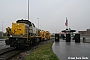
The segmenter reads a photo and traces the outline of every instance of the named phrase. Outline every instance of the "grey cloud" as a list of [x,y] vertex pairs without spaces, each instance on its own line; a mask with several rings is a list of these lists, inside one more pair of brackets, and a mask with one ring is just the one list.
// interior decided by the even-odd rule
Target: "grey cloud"
[[[90,3],[89,5],[90,0],[30,0],[30,21],[32,21],[36,26],[37,28],[38,26],[38,22],[37,18],[39,18],[40,28],[47,30],[49,30],[51,32],[56,32],[56,31],[60,32],[61,30],[66,28],[64,24],[65,22],[66,16],[68,19],[69,23],[69,27],[77,30],[85,30],[86,28],[90,28],[89,24],[90,20],[89,21],[90,17],[89,18],[90,14]],[[5,28],[8,26],[11,26],[11,23],[16,21],[18,19],[23,19],[21,18],[27,19],[27,0],[0,0],[0,21],[3,22],[4,22],[4,30],[5,32]],[[1,27],[0,29],[1,31]]]

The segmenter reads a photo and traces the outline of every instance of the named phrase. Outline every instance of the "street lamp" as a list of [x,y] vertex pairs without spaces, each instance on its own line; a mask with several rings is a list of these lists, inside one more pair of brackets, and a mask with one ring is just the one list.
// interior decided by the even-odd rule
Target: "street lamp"
[[37,18],[38,20],[38,30],[39,28],[39,18]]
[[2,22],[2,38],[3,36],[3,23],[5,22]]
[[[38,20],[38,28],[39,30],[39,18],[37,18]],[[38,35],[39,35],[39,31],[38,30]]]
[[28,1],[28,21],[29,19],[29,0]]
[[41,30],[41,26],[40,24],[40,28]]

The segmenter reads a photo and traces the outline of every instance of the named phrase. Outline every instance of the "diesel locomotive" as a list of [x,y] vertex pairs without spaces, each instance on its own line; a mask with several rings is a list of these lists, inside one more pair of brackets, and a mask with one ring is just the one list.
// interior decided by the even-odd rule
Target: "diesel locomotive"
[[50,32],[48,31],[46,31],[36,28],[37,27],[33,24],[35,23],[33,23],[28,20],[25,20],[21,19],[23,20],[18,20],[14,23],[12,23],[12,28],[8,27],[6,29],[7,39],[5,41],[6,45],[10,45],[12,47],[18,47],[31,46],[29,45],[34,44],[40,42],[44,40],[46,40],[50,39]]

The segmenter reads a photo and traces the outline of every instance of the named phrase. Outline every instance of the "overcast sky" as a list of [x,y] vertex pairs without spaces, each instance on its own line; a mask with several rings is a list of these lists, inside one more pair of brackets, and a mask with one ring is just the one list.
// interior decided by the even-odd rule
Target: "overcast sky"
[[[36,26],[37,28],[38,26],[38,22],[37,18],[39,18],[39,25],[41,26],[39,26],[41,29],[48,30],[51,32],[57,32],[55,31],[59,32],[67,27],[65,27],[65,21],[67,16],[67,18],[69,23],[68,23],[70,28],[72,29],[76,29],[77,31],[80,30],[87,30],[85,29],[90,28],[90,0],[30,0],[30,21],[34,23]],[[3,24],[4,26],[3,27],[5,32],[5,28],[9,26],[11,27],[12,22],[14,22],[18,19],[27,19],[27,4],[28,0],[0,0],[0,30],[2,30],[2,22],[4,22]]]

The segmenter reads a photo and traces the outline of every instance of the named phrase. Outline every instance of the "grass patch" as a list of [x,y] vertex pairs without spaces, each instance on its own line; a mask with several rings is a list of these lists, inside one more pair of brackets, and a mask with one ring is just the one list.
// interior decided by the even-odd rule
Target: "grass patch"
[[52,46],[53,42],[49,42],[49,43],[44,44],[34,50],[35,51],[31,53],[25,60],[59,60],[57,56],[52,52]]
[[54,38],[56,37],[52,37],[50,38]]

